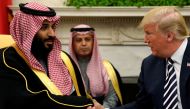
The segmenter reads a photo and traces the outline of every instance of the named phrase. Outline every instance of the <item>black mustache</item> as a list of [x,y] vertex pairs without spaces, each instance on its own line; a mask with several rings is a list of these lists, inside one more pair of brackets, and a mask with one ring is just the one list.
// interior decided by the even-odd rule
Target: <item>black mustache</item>
[[80,49],[86,49],[84,50],[90,49],[86,47],[86,48],[81,47]]
[[53,36],[48,36],[48,38],[43,41],[55,40],[55,37]]

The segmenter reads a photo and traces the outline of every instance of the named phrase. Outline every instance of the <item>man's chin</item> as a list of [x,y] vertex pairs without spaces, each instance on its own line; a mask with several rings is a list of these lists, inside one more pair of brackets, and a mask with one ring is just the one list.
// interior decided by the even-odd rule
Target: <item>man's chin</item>
[[47,44],[45,47],[47,51],[51,51],[53,48],[53,44]]
[[160,54],[155,52],[152,52],[152,55],[160,58],[164,58],[165,57]]
[[157,56],[158,54],[156,52],[152,51],[152,55]]
[[92,55],[88,53],[89,54],[81,54],[78,56],[83,57],[88,57]]

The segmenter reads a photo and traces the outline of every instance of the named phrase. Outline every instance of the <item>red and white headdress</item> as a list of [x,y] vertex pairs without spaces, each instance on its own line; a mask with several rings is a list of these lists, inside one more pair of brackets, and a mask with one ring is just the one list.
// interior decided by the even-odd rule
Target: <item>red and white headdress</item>
[[[101,55],[99,53],[97,39],[95,33],[94,34],[94,42],[92,54],[89,64],[87,66],[87,70],[86,72],[89,79],[90,89],[91,93],[94,97],[107,94],[108,93],[109,85],[108,80],[108,76],[106,72],[106,70],[103,65]],[[85,34],[93,31],[94,33],[94,29],[93,28],[89,26],[84,24],[80,24],[71,29],[71,35],[70,39],[69,48],[70,55],[77,64],[79,69],[80,69],[77,61],[77,58],[72,45],[73,41],[73,37],[75,36],[76,32],[80,34]]]
[[[40,4],[33,2],[25,4],[20,4],[20,9],[15,15],[11,23],[10,28],[10,32],[17,45],[24,54],[29,62],[32,68],[33,68],[37,69],[41,71],[46,71],[33,55],[31,52],[31,46],[33,39],[36,34],[40,29],[44,20],[47,20],[53,23],[58,24],[60,17],[56,16],[56,14],[54,10],[50,8]],[[60,54],[61,52],[61,43],[56,37],[53,48],[48,57],[48,69],[50,77],[50,78],[61,91],[64,95],[69,95],[72,88],[72,83],[71,78],[66,67],[62,61]]]

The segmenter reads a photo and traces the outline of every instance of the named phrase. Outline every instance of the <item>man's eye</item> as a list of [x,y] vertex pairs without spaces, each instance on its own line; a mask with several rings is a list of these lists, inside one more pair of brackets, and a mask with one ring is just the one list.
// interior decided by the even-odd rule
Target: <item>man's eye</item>
[[87,42],[91,41],[91,38],[85,38],[85,42],[86,40]]
[[54,29],[55,31],[56,27],[55,25],[54,25],[52,25],[52,29]]
[[75,39],[76,42],[81,42],[83,40],[81,39]]
[[152,33],[149,32],[145,32],[145,34],[150,35]]
[[43,25],[41,28],[41,30],[46,30],[48,27],[48,25]]

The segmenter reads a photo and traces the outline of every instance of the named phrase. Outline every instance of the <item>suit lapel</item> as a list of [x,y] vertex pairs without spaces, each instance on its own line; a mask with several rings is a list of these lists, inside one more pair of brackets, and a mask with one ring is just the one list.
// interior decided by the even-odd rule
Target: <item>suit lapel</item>
[[154,61],[150,64],[152,64],[151,69],[149,66],[148,68],[148,72],[152,72],[148,75],[147,75],[149,82],[148,80],[148,84],[147,82],[149,88],[148,89],[150,90],[148,90],[151,94],[152,95],[153,103],[155,103],[156,109],[162,109],[163,104],[163,100],[164,86],[166,74],[166,63],[165,59],[160,59],[162,58],[155,57],[155,59],[150,61]]
[[187,45],[183,58],[181,67],[180,78],[180,93],[182,105],[183,108],[187,108],[187,106],[183,104],[187,104],[187,88],[186,86],[190,76],[190,38],[188,38],[188,42]]
[[159,105],[160,107],[159,108],[161,109],[163,105],[163,101],[164,87],[166,75],[166,60],[164,59],[163,58],[160,62],[159,68],[160,72],[159,70],[160,75],[157,75],[159,77],[160,76],[160,85],[157,86],[160,86],[158,90],[160,91],[156,93],[160,93],[160,95],[157,95],[160,97],[158,99],[160,100]]

